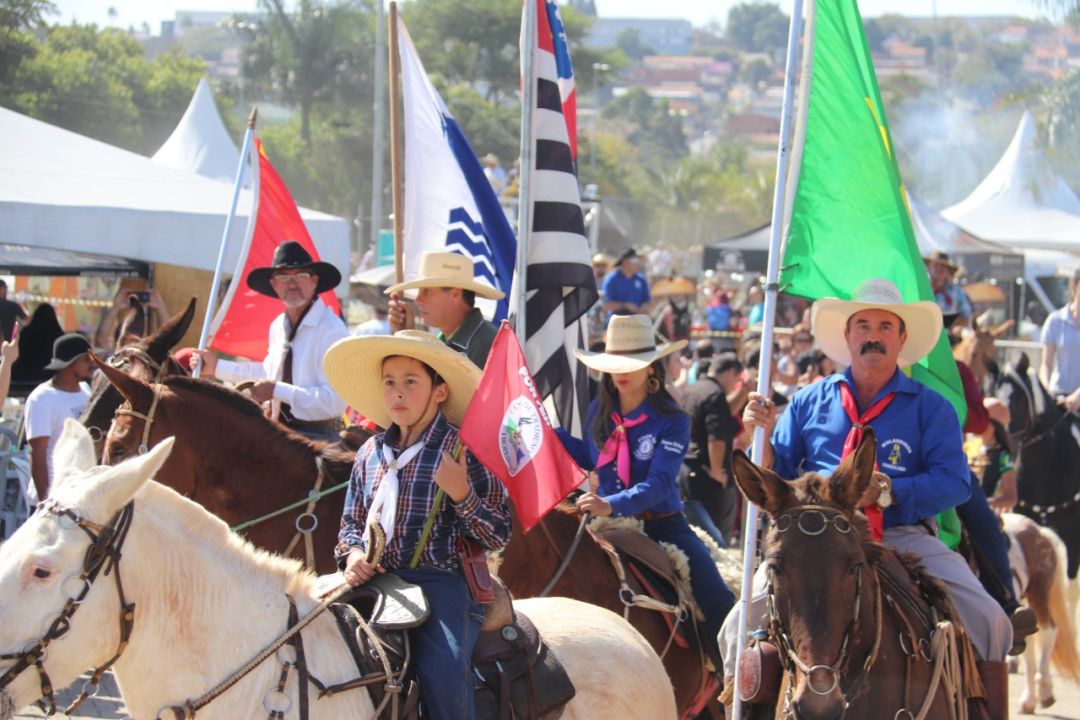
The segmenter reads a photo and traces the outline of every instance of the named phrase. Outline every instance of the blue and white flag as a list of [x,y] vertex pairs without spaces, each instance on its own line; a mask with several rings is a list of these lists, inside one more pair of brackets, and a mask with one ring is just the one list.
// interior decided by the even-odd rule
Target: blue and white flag
[[[399,16],[398,25],[405,121],[404,238],[404,269],[406,282],[417,276],[423,251],[453,251],[473,259],[475,281],[494,287],[509,295],[516,258],[516,238],[496,195],[477,158],[449,110],[429,80],[403,22]],[[486,317],[497,323],[507,316],[507,300],[494,301],[477,298],[476,303]]]

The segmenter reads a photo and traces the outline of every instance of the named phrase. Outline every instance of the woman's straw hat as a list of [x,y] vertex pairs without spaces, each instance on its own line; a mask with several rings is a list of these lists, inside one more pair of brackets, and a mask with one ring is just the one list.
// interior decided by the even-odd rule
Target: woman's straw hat
[[657,346],[651,320],[647,314],[615,316],[611,320],[606,331],[604,352],[592,352],[581,350],[575,350],[575,356],[588,367],[601,372],[614,374],[633,372],[646,367],[656,360],[679,350],[687,345],[687,340],[681,340]]
[[654,298],[676,296],[692,296],[696,294],[697,290],[696,284],[690,279],[683,277],[673,277],[671,278],[660,278],[653,285],[651,289],[651,294]]
[[837,298],[821,298],[813,304],[811,312],[811,323],[815,339],[822,351],[831,359],[846,366],[851,364],[851,357],[845,334],[848,318],[860,311],[874,309],[887,310],[903,319],[908,337],[900,352],[897,361],[901,367],[913,364],[929,353],[936,343],[943,329],[942,312],[936,303],[927,301],[905,303],[896,285],[885,279],[873,278],[863,282],[854,292],[851,301]]
[[505,295],[502,291],[476,281],[472,260],[458,253],[450,252],[435,252],[427,251],[421,256],[420,267],[416,278],[387,288],[385,294],[398,293],[412,289],[439,287],[446,288],[459,288],[474,292],[479,297],[496,300],[502,299]]
[[431,333],[414,330],[403,330],[391,336],[365,336],[345,338],[334,343],[323,358],[323,369],[332,387],[351,407],[385,429],[392,421],[384,405],[382,386],[383,361],[389,356],[403,356],[415,358],[433,368],[448,385],[449,394],[441,409],[452,424],[459,425],[475,391],[481,372],[468,358],[450,348]]

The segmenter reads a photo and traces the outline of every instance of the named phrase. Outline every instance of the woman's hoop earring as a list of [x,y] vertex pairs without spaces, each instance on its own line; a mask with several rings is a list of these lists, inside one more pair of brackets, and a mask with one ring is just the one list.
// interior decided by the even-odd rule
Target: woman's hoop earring
[[658,378],[654,376],[650,376],[647,382],[647,389],[648,393],[652,394],[656,394],[661,388],[661,384]]

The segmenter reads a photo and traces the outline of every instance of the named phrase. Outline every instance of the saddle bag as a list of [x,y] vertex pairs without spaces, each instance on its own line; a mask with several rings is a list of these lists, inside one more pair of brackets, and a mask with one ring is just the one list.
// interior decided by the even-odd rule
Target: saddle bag
[[763,638],[753,638],[741,655],[738,669],[739,677],[739,696],[743,703],[773,705],[778,702],[783,670],[778,649],[775,645]]
[[460,538],[456,541],[455,550],[461,563],[462,571],[468,586],[470,594],[475,602],[485,605],[490,604],[494,598],[494,592],[491,575],[488,568],[486,554],[480,545],[464,538]]
[[474,670],[477,677],[475,700],[477,717],[505,720],[534,720],[543,716],[558,718],[561,714],[561,708],[574,697],[576,690],[561,663],[543,641],[532,622],[520,612],[514,612],[514,622],[497,629],[482,632],[473,653]]

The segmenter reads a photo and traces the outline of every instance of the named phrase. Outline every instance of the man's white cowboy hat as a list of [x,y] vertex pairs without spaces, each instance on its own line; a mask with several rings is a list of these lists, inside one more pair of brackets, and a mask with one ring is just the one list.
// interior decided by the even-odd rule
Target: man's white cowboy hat
[[930,352],[937,342],[944,326],[941,311],[936,303],[927,301],[905,303],[895,284],[885,279],[873,278],[862,282],[854,292],[850,301],[837,298],[821,298],[813,304],[811,312],[812,331],[821,350],[831,359],[846,366],[851,364],[851,357],[845,334],[848,319],[854,314],[864,310],[876,309],[885,310],[899,316],[905,324],[907,339],[900,351],[897,361],[901,367],[913,364]]
[[581,350],[575,350],[575,356],[588,367],[601,372],[614,374],[633,372],[646,367],[656,360],[666,356],[681,349],[687,345],[687,339],[656,346],[652,322],[649,316],[644,314],[613,316],[606,330],[604,352],[592,352]]
[[392,422],[383,400],[382,380],[384,359],[391,356],[404,356],[414,358],[430,366],[448,384],[449,394],[441,409],[451,423],[459,426],[480,379],[481,371],[467,357],[453,350],[431,333],[415,330],[402,330],[391,336],[364,336],[344,338],[333,344],[324,356],[323,369],[331,386],[351,407],[385,429]]
[[474,292],[479,297],[496,300],[504,298],[504,293],[488,285],[481,284],[475,280],[472,260],[458,253],[426,251],[422,255],[417,278],[391,286],[385,290],[385,294],[398,293],[408,290],[435,287],[450,288],[458,288]]

